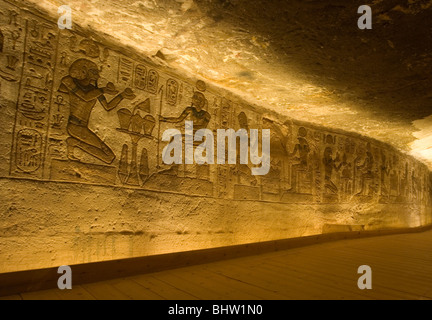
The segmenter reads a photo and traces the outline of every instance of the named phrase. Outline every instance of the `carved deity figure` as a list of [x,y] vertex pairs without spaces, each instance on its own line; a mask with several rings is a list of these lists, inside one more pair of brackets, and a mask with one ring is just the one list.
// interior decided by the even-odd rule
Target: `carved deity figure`
[[[107,112],[116,108],[123,99],[131,100],[135,98],[135,94],[128,88],[119,94],[114,85],[110,82],[103,88],[98,88],[97,82],[100,77],[98,66],[90,60],[84,59],[78,59],[69,67],[69,75],[63,78],[58,91],[69,95],[70,107],[70,113],[67,126],[67,131],[70,136],[66,141],[67,142],[68,158],[71,160],[79,160],[73,155],[76,147],[87,153],[108,164],[112,163],[115,158],[113,151],[92,131],[88,127],[90,116],[93,108],[98,100]],[[112,95],[116,95],[111,101],[107,101],[105,94]]]
[[188,120],[193,122],[193,130],[194,134],[198,130],[207,128],[208,123],[210,122],[211,116],[204,108],[208,105],[207,99],[205,97],[201,92],[194,92],[192,99],[191,106],[187,107],[181,114],[180,116],[176,117],[166,117],[160,116],[160,121],[164,122],[173,123],[179,123]]
[[336,185],[334,184],[332,180],[333,170],[339,171],[342,165],[342,163],[340,163],[338,167],[335,163],[340,161],[340,157],[338,152],[335,159],[333,159],[333,152],[331,148],[327,147],[324,152],[324,156],[323,160],[325,172],[325,191],[331,194],[336,194],[338,193],[338,189]]

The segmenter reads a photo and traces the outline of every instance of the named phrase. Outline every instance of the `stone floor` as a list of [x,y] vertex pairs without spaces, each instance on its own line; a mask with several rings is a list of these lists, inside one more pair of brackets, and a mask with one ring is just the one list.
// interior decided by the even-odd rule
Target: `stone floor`
[[[2,298],[6,299],[63,299],[147,299],[190,300],[248,299],[252,300],[323,299],[432,299],[432,230],[422,233],[391,235],[387,236],[339,241],[219,262],[101,282],[74,286],[72,290],[62,291],[58,289],[27,293]],[[360,276],[357,272],[360,265],[369,265],[372,270],[372,290],[360,290],[357,285]]]

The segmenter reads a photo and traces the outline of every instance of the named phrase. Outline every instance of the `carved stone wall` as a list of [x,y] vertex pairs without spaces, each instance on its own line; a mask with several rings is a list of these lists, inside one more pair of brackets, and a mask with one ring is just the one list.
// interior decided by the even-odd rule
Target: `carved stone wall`
[[[431,223],[431,175],[426,166],[382,143],[357,135],[284,118],[210,86],[203,81],[187,79],[151,62],[128,49],[122,48],[80,29],[60,30],[55,20],[1,0],[0,31],[0,253],[0,272],[4,272],[223,246],[296,237],[341,230],[364,230],[418,226]],[[161,158],[162,148],[161,133],[168,128],[183,128],[186,119],[193,120],[214,131],[218,129],[271,129],[271,170],[266,176],[252,176],[250,165],[164,165]]]

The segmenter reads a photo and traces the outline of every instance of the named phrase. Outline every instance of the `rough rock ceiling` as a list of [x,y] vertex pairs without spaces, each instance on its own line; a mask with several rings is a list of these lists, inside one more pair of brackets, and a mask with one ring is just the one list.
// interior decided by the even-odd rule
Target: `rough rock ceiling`
[[[29,0],[55,15],[59,6],[65,4],[72,8],[74,22],[112,37],[173,68],[201,78],[232,91],[250,101],[295,118],[363,134],[391,144],[424,160],[432,167],[432,93],[431,89],[432,68],[432,0],[376,0],[372,2],[337,0],[126,0],[119,1],[109,0]],[[358,7],[365,4],[373,8],[373,30],[358,30]]]

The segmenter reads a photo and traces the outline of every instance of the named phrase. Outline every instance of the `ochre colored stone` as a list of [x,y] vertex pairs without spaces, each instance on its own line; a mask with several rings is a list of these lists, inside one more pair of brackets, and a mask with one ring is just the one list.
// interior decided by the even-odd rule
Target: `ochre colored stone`
[[[0,272],[6,272],[225,246],[298,237],[327,232],[369,230],[422,226],[431,223],[431,174],[425,165],[384,143],[356,134],[298,121],[249,103],[202,80],[191,80],[151,61],[133,50],[124,48],[76,26],[71,30],[59,30],[56,20],[1,0],[1,11],[13,15],[13,20],[6,14],[0,15],[0,82],[1,86],[0,145]],[[251,165],[164,165],[160,154],[166,144],[160,140],[163,131],[170,128],[184,129],[184,121],[172,121],[197,103],[204,111],[188,113],[188,117],[197,118],[200,126],[210,129],[271,129],[271,170],[266,176],[251,176]]]

